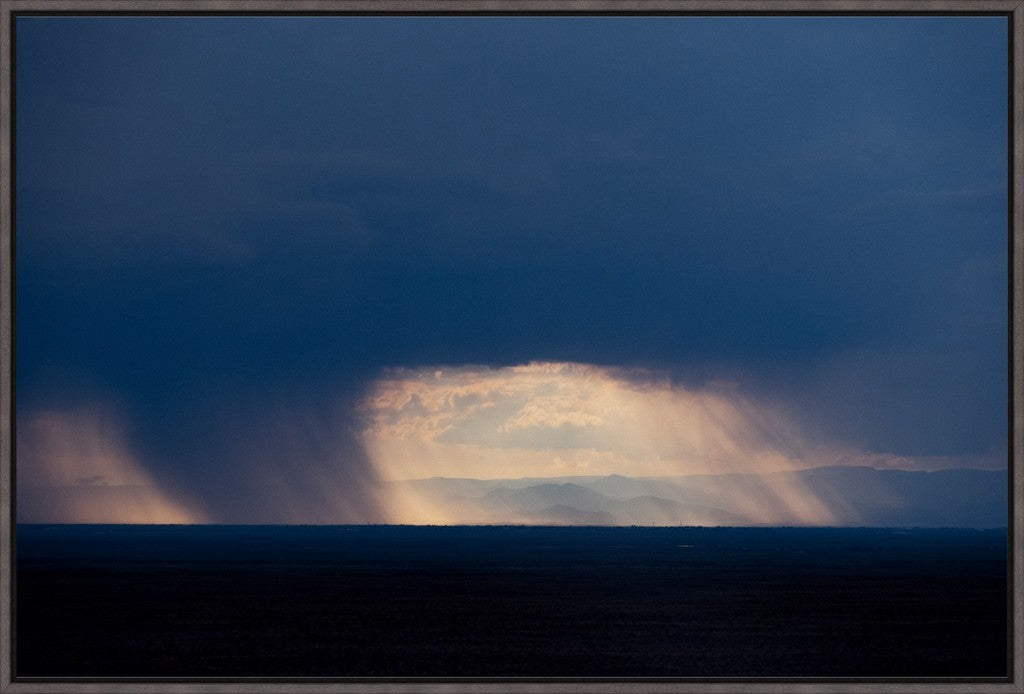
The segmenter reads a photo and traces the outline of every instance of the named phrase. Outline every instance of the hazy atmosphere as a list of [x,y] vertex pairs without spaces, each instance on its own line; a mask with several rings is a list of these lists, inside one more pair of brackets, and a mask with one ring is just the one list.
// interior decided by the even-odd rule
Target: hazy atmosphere
[[996,17],[18,17],[16,40],[16,466],[18,522],[229,523],[496,523],[637,525],[1005,525],[1007,434],[1007,19]]

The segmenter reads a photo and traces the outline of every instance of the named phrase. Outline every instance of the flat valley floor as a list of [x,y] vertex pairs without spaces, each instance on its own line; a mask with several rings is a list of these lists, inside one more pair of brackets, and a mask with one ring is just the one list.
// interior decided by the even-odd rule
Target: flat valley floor
[[15,676],[49,678],[214,677],[501,678],[526,677],[678,677],[971,678],[1006,677],[1008,662],[1007,531],[913,529],[311,526],[17,526]]

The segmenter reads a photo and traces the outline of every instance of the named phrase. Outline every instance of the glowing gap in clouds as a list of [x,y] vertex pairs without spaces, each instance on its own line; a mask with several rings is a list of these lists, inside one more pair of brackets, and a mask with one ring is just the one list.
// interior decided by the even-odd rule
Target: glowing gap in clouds
[[[737,473],[767,473],[831,464],[841,452],[810,449],[803,441],[798,426],[776,408],[749,400],[727,384],[691,391],[648,372],[619,370],[577,363],[534,363],[503,368],[445,367],[389,370],[375,383],[359,406],[367,424],[362,437],[365,449],[382,480],[422,479],[436,476],[481,479],[619,474],[634,477]],[[828,506],[790,477],[779,477],[773,484],[746,495],[739,489],[730,502],[749,519],[764,523],[781,522],[827,524],[835,518]],[[460,509],[396,484],[390,504],[392,522],[435,523],[485,522],[486,509]]]
[[740,472],[763,472],[809,467],[819,462],[805,444],[797,426],[777,410],[742,396],[727,384],[690,391],[646,371],[623,371],[576,363],[535,363],[503,368],[434,368],[388,371],[359,405],[368,422],[362,438],[383,479],[409,479],[438,476],[479,478],[617,474],[647,476]]

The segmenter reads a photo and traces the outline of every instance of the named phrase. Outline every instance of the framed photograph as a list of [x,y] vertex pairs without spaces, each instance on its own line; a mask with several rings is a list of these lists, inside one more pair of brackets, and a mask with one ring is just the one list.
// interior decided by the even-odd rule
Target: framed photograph
[[0,692],[1021,692],[1021,464],[1022,12],[1018,0],[808,1],[687,0],[0,0],[2,384],[0,435]]

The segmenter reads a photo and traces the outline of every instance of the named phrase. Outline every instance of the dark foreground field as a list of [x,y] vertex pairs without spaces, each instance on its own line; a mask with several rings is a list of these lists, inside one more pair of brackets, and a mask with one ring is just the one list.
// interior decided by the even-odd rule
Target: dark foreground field
[[754,676],[1005,677],[1007,665],[1006,531],[960,530],[436,527],[352,526],[311,527],[19,526],[16,533],[16,676],[495,676],[731,677]]

